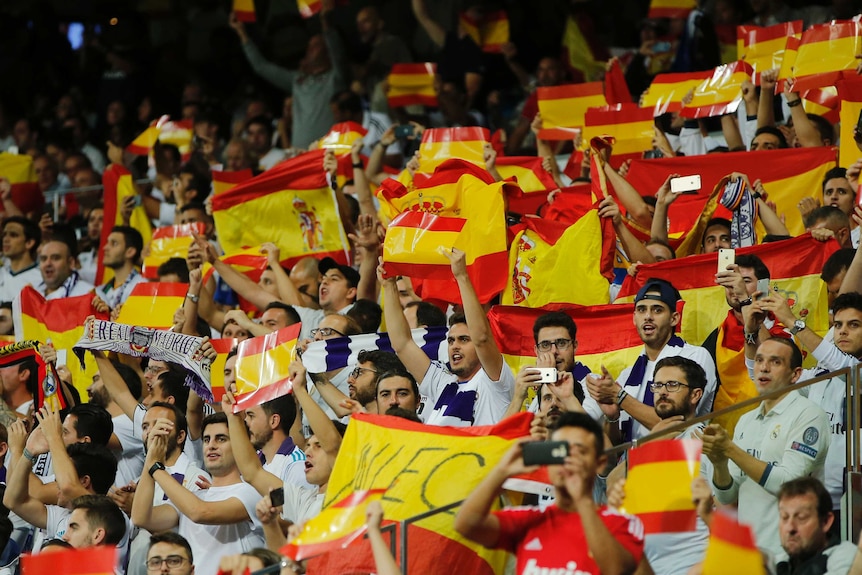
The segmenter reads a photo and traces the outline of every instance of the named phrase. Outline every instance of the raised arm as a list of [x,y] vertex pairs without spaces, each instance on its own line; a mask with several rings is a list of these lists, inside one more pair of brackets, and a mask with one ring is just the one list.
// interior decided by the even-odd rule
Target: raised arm
[[616,192],[617,198],[634,220],[643,227],[650,228],[653,218],[649,211],[648,206],[639,193],[632,185],[615,170],[611,166],[609,162],[604,161],[604,171],[609,181]]
[[671,192],[670,187],[670,180],[675,177],[679,177],[679,174],[672,174],[667,177],[665,181],[656,193],[656,200],[655,212],[652,219],[651,228],[651,239],[655,239],[668,243],[668,238],[667,230],[669,206],[677,199],[678,195]]
[[199,302],[202,288],[202,273],[201,268],[196,268],[189,271],[189,285],[188,292],[183,304],[183,310],[185,319],[181,333],[188,335],[206,335],[197,333],[198,303]]
[[283,68],[265,59],[257,47],[249,38],[245,28],[244,24],[237,19],[235,13],[231,13],[229,20],[229,24],[237,34],[239,38],[244,52],[248,61],[252,68],[257,74],[271,83],[275,86],[291,94],[297,71]]
[[[847,270],[839,290],[839,294],[854,292],[858,292],[862,293],[862,250],[857,249],[852,260],[850,265]],[[862,225],[862,208],[858,204],[854,208],[854,212],[851,216],[857,225]],[[848,170],[848,180],[852,169],[855,181],[858,178],[859,171],[862,166],[862,160],[857,160]],[[851,179],[851,185],[856,183]]]
[[649,252],[641,241],[637,239],[628,227],[622,220],[618,206],[612,196],[606,196],[599,205],[599,210],[598,215],[603,218],[611,218],[615,232],[621,243],[624,251],[632,263],[639,262],[645,264],[656,262],[654,256]]
[[758,215],[767,233],[777,235],[784,235],[788,236],[792,235],[785,224],[773,209],[772,205],[766,201],[767,194],[762,184],[761,180],[757,179],[752,185],[753,190],[762,195],[756,199],[758,210]]
[[142,474],[137,485],[132,505],[131,521],[134,525],[148,530],[154,533],[171,529],[177,526],[179,522],[179,516],[176,510],[171,505],[165,504],[154,506],[153,501],[155,490],[155,479],[149,472],[156,462],[164,464],[166,457],[167,438],[171,428],[174,424],[171,420],[159,418],[150,430],[148,436],[146,457]]
[[289,370],[291,380],[293,384],[293,392],[307,419],[310,427],[314,430],[314,434],[320,443],[322,448],[329,454],[336,455],[341,445],[342,437],[331,420],[308,393],[306,380],[307,371],[299,359],[291,363]]
[[135,411],[139,402],[138,398],[134,397],[118,372],[103,351],[91,350],[90,352],[95,359],[98,369],[100,378],[113,401],[122,409],[123,413],[133,421]]
[[243,412],[234,413],[233,409],[236,402],[230,390],[226,390],[222,400],[222,411],[227,415],[232,451],[240,472],[244,480],[249,483],[263,496],[268,495],[271,490],[282,486],[283,482],[280,478],[264,470],[260,460],[252,445],[248,434],[248,430],[243,420]]
[[822,138],[814,123],[808,117],[803,107],[801,98],[799,93],[793,92],[791,82],[785,83],[785,95],[790,111],[797,140],[802,147],[819,147],[824,145]]
[[29,523],[37,527],[45,529],[47,522],[47,510],[45,504],[30,495],[28,488],[32,465],[37,455],[48,451],[48,446],[41,431],[35,430],[29,439],[23,421],[17,421],[8,426],[8,441],[9,451],[7,455],[9,459],[7,484],[3,499],[3,505]]
[[404,365],[417,381],[422,381],[432,362],[425,353],[414,341],[400,302],[396,281],[394,277],[386,277],[383,267],[382,258],[379,259],[380,264],[377,269],[378,280],[382,283],[384,291],[384,317],[392,348]]
[[36,415],[37,419],[48,444],[52,459],[52,463],[58,489],[69,502],[78,496],[90,494],[88,490],[83,487],[73,462],[68,453],[62,437],[63,432],[59,412],[52,412],[43,407]]
[[360,279],[357,289],[356,300],[363,299],[374,301],[378,300],[379,288],[377,280],[376,270],[379,254],[380,238],[377,232],[377,220],[374,214],[361,214],[358,219],[356,233],[348,236],[359,250],[360,264],[359,269]]
[[446,33],[444,29],[428,14],[425,0],[411,0],[411,3],[414,15],[419,23],[426,32],[432,41],[440,48],[444,47]]
[[774,95],[778,72],[777,68],[761,72],[761,88],[758,105],[757,114],[757,128],[771,126],[775,126],[774,111]]

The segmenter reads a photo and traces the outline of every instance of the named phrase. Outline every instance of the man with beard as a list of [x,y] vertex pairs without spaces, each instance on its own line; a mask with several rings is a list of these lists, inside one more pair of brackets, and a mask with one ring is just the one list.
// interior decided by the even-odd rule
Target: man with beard
[[393,370],[382,373],[376,385],[376,397],[375,408],[377,413],[384,414],[390,414],[390,409],[397,408],[415,414],[421,411],[421,403],[418,385],[414,377],[402,366]]
[[17,294],[28,284],[37,285],[42,279],[36,262],[37,250],[41,240],[41,231],[37,224],[22,216],[13,216],[4,219],[2,225],[2,250],[4,261],[3,265],[0,269],[0,301],[12,301]]
[[127,299],[136,285],[148,281],[137,271],[136,266],[143,248],[143,240],[140,232],[129,226],[115,226],[111,231],[102,249],[104,266],[113,270],[113,278],[96,290],[97,296],[106,303],[111,310],[117,310]]
[[707,383],[697,408],[697,415],[710,413],[716,388],[715,365],[706,349],[686,343],[674,331],[680,320],[680,315],[675,308],[681,296],[673,285],[662,279],[650,279],[636,294],[633,321],[644,344],[644,350],[631,368],[624,369],[616,382],[602,365],[602,378],[586,377],[589,393],[600,405],[607,419],[613,425],[610,429],[616,436],[615,422],[619,421],[619,429],[625,441],[645,436],[660,419],[654,408],[654,394],[650,386],[655,363],[666,357],[681,356],[691,359],[704,368]]

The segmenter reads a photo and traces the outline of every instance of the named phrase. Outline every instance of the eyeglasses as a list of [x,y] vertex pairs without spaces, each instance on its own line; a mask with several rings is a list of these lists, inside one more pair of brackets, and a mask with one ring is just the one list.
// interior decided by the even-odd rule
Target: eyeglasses
[[570,339],[561,338],[554,340],[546,340],[538,342],[536,346],[540,351],[549,351],[553,345],[560,351],[567,350],[574,340]]
[[380,373],[375,370],[367,368],[363,368],[358,366],[351,371],[350,375],[354,380],[360,378],[364,372],[370,372],[376,374]]
[[145,564],[149,571],[156,571],[161,569],[163,563],[166,563],[169,569],[175,569],[181,567],[188,559],[185,557],[177,555],[170,555],[164,558],[158,556],[152,557],[146,560]]
[[313,339],[318,333],[323,337],[329,337],[334,333],[340,336],[344,336],[345,334],[341,332],[334,328],[325,327],[323,328],[316,328],[311,330],[310,334]]
[[651,391],[655,392],[660,390],[663,388],[667,389],[668,392],[674,392],[678,391],[681,386],[689,388],[692,386],[676,381],[668,381],[666,382],[651,382],[649,385]]

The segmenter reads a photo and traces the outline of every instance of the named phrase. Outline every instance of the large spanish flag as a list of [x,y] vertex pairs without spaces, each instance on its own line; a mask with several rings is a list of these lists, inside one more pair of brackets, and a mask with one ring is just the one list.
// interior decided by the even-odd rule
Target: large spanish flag
[[[260,276],[268,267],[268,263],[266,255],[261,252],[261,246],[257,246],[238,250],[219,257],[221,261],[230,265],[237,271],[244,274],[256,283],[260,280]],[[203,281],[207,282],[214,272],[213,266],[207,262],[202,266],[203,277]]]
[[860,42],[860,23],[853,21],[834,21],[830,23],[816,25],[803,32],[797,52],[793,70],[795,78],[794,90],[801,91],[832,85],[840,78],[846,75],[841,72],[850,72],[854,73],[859,62],[856,56],[862,52],[862,42]]
[[80,549],[67,549],[51,553],[31,554],[21,554],[21,575],[44,575],[48,573],[55,575],[113,575],[117,566],[118,550],[116,546],[108,545],[104,545]]
[[449,159],[456,158],[475,165],[484,167],[484,145],[490,141],[490,133],[488,129],[479,127],[456,127],[454,128],[437,128],[425,130],[423,134],[419,150],[420,158],[419,172],[430,174],[434,172],[436,168]]
[[[650,442],[632,449],[628,453],[628,470],[626,483],[625,512],[639,516],[646,534],[694,531],[696,527],[697,513],[692,497],[691,483],[699,475],[702,444],[699,440],[687,439],[670,439]],[[656,489],[656,485],[662,485],[662,489]]]
[[251,23],[256,22],[256,16],[254,0],[233,0],[233,11],[236,15],[237,19],[242,22]]
[[346,248],[348,244],[341,222],[334,193],[329,187],[322,166],[324,150],[316,150],[285,161],[260,175],[214,197],[212,201],[213,213],[220,242],[226,253],[233,253],[272,240],[280,249],[283,264],[290,265],[303,256],[331,257],[342,263],[348,263]]
[[694,91],[692,101],[683,107],[680,113],[683,117],[698,118],[717,116],[735,112],[742,99],[741,87],[744,81],[752,79],[753,69],[747,62],[739,61],[734,63],[722,65],[715,68],[711,77],[703,81]]
[[[107,239],[113,226],[122,225],[123,221],[120,209],[125,198],[138,195],[131,173],[124,167],[116,164],[112,164],[107,167],[102,176],[104,209],[104,222],[100,239],[100,245],[106,245]],[[142,205],[138,205],[133,209],[130,220],[130,225],[140,232],[145,246],[151,242],[153,233],[151,224]],[[96,281],[96,285],[109,281],[113,276],[112,270],[104,268],[102,263],[103,253],[100,249],[98,256],[98,263]]]
[[[439,167],[432,176],[411,192],[401,188],[401,195],[393,195],[386,199],[394,213],[425,212],[450,219],[454,218],[466,220],[461,232],[461,241],[466,255],[468,272],[481,302],[487,302],[504,289],[506,281],[507,243],[503,191],[509,184],[505,182],[495,182],[488,172],[462,160],[450,160]],[[422,283],[420,297],[460,303],[460,294],[450,268],[434,265],[432,279],[428,275]],[[436,236],[452,239],[450,225],[444,229],[434,229]],[[390,265],[384,255],[384,266]],[[455,243],[443,246],[451,249]],[[387,238],[391,250],[392,242]]]
[[657,117],[668,112],[681,111],[683,99],[689,92],[694,90],[712,75],[711,70],[685,73],[670,73],[657,75],[642,96],[640,106],[653,109],[653,115]]
[[295,355],[301,324],[295,324],[269,334],[245,340],[239,344],[236,364],[237,402],[234,407],[235,413],[285,395],[291,392],[292,384],[289,375],[289,366]]
[[586,10],[580,9],[576,3],[573,5],[574,13],[570,13],[566,21],[561,44],[562,60],[568,68],[571,78],[575,82],[587,82],[600,80],[604,74],[606,61],[611,57],[607,49],[598,38],[595,29],[595,25]]
[[745,524],[740,524],[737,519],[724,509],[713,514],[710,526],[710,536],[705,555],[702,571],[702,575],[735,575],[741,573],[753,575],[765,575],[763,556],[757,547],[751,527]]
[[[613,258],[615,247],[615,236],[612,223],[609,218],[599,218],[596,205],[579,217],[573,225],[536,218],[526,218],[519,228],[511,245],[509,259],[511,279],[500,300],[503,305],[514,305],[537,308],[555,304],[597,305],[609,303],[609,280],[612,276]],[[570,278],[578,278],[574,283]]]
[[204,223],[197,222],[192,224],[184,224],[160,227],[154,231],[149,246],[149,254],[144,259],[142,270],[143,275],[149,279],[156,279],[158,275],[158,267],[171,258],[176,257],[186,259],[189,248],[193,242],[193,234],[203,235],[204,231]]
[[128,298],[122,307],[115,322],[125,324],[163,330],[169,329],[173,324],[173,318],[176,311],[183,306],[186,294],[188,290],[188,284],[179,283],[144,282],[135,285]]
[[[352,417],[327,487],[324,511],[357,491],[387,490],[381,501],[386,519],[400,521],[464,499],[488,473],[516,439],[528,435],[531,414],[519,414],[492,426],[464,428],[428,426],[389,416],[359,414]],[[491,550],[460,537],[453,529],[454,510],[433,515],[408,526],[407,572],[428,575],[449,575],[456,572],[477,575],[490,575],[502,572],[506,557],[504,552]],[[374,572],[374,563],[368,542],[364,541],[338,553],[331,553],[311,561],[308,574]]]
[[851,166],[862,154],[859,150],[854,139],[854,130],[857,125],[862,114],[862,78],[857,77],[843,79],[836,84],[840,102],[839,165],[845,167]]
[[738,59],[746,62],[751,66],[755,74],[755,83],[759,84],[759,76],[763,71],[771,69],[780,69],[784,58],[785,48],[789,37],[801,38],[803,21],[797,20],[792,22],[780,23],[772,26],[764,27],[749,25],[741,25],[737,27],[737,41]]
[[477,22],[466,13],[462,12],[459,17],[459,22],[464,28],[468,34],[484,52],[493,53],[500,53],[503,44],[509,42],[509,21],[507,13],[503,10],[484,13],[482,20]]
[[45,200],[39,187],[33,164],[33,158],[26,154],[13,154],[6,152],[0,152],[0,176],[9,180],[12,188],[12,198],[14,203],[23,213],[38,212],[44,209]]
[[542,117],[543,127],[539,133],[539,137],[546,140],[570,140],[576,137],[585,126],[585,114],[589,108],[607,105],[602,82],[593,82],[584,84],[573,84],[550,87],[537,87],[538,105],[539,111]]
[[653,19],[664,18],[681,19],[685,19],[691,11],[697,7],[697,0],[651,0],[648,14],[648,18]]
[[214,403],[219,403],[224,395],[225,389],[225,377],[224,370],[228,353],[241,342],[235,338],[222,338],[210,340],[210,342],[217,353],[217,358],[211,363],[211,386],[214,399]]
[[[57,350],[71,350],[83,334],[83,324],[88,315],[96,315],[98,319],[108,319],[107,314],[97,314],[92,306],[93,293],[78,296],[48,301],[31,286],[26,286],[15,301],[14,319],[16,339],[44,342],[50,339]],[[72,382],[83,397],[87,396],[86,389],[92,384],[92,378],[97,372],[95,362],[89,362],[86,369],[82,369],[78,361],[70,361],[66,364],[72,375]]]
[[585,116],[585,126],[583,132],[583,142],[589,142],[596,137],[605,137],[609,136],[614,138],[613,156],[617,162],[643,157],[643,153],[651,149],[654,136],[654,124],[653,111],[648,108],[642,108],[633,103],[627,103],[587,109]]
[[250,169],[235,171],[226,171],[214,170],[211,172],[213,181],[213,194],[217,195],[229,190],[237,185],[246,181],[252,178],[254,174]]
[[402,107],[412,105],[423,105],[431,107],[437,107],[437,96],[434,84],[436,69],[436,64],[427,62],[412,64],[394,64],[388,77],[388,103],[390,108]]

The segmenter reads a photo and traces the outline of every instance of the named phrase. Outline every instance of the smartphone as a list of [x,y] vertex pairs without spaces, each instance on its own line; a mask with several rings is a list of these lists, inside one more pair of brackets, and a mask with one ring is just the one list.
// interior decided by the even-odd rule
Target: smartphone
[[535,367],[531,368],[539,372],[541,376],[540,383],[556,383],[558,379],[558,374],[556,368]]
[[569,453],[569,446],[567,441],[545,441],[541,442],[529,442],[522,445],[522,457],[524,465],[539,465],[562,464]]
[[136,194],[134,195],[135,201],[135,207],[140,207],[142,204],[142,198],[141,194]]
[[284,490],[282,486],[278,488],[274,489],[270,492],[270,496],[272,504],[272,507],[279,507],[284,505]]
[[735,249],[719,249],[718,256],[718,272],[727,271],[728,267],[729,266],[735,263]]
[[692,194],[697,193],[697,191],[701,189],[701,175],[692,175],[690,176],[683,176],[671,179],[670,184],[671,192],[675,194]]
[[394,132],[395,137],[399,139],[407,138],[413,136],[415,128],[412,124],[402,124],[396,126]]
[[761,292],[761,295],[756,298],[756,300],[760,300],[765,298],[770,295],[770,278],[766,278],[757,280],[757,291]]

